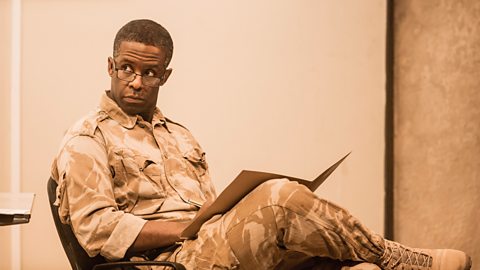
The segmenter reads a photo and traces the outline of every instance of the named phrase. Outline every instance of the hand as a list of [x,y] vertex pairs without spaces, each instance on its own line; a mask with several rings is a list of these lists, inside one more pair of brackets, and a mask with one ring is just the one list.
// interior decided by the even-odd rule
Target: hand
[[169,246],[181,240],[180,236],[183,231],[191,222],[175,222],[156,220],[148,220],[145,224],[134,242],[127,251],[132,254],[138,252],[150,249]]

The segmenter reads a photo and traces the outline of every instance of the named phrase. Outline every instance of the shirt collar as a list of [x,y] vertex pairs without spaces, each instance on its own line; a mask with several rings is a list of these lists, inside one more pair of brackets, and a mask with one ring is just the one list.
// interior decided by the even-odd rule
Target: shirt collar
[[[120,108],[116,102],[109,97],[106,92],[101,96],[100,106],[100,110],[103,111],[111,118],[127,129],[131,129],[135,126],[137,122],[144,120],[140,115],[132,116],[127,114]],[[151,124],[154,126],[159,123],[159,124],[164,125],[166,124],[166,119],[161,112],[158,107],[155,107],[154,113]]]

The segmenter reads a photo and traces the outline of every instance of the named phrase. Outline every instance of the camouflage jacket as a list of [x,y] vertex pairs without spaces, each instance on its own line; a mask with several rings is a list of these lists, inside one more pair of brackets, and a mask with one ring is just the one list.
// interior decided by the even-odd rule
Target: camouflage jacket
[[52,165],[52,176],[58,183],[56,204],[63,223],[70,223],[79,242],[91,257],[100,254],[110,260],[120,259],[135,240],[147,219],[159,219],[171,221],[183,221],[192,219],[198,209],[194,204],[201,203],[216,196],[215,191],[210,179],[204,152],[189,131],[184,127],[165,118],[157,107],[151,123],[146,122],[139,116],[128,116],[104,93],[99,108],[82,119],[69,129],[63,139],[59,152]]

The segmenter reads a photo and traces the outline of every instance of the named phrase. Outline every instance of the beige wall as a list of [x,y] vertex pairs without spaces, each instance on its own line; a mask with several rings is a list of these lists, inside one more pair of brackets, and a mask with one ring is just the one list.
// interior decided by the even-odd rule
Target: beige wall
[[383,233],[383,185],[385,77],[384,57],[385,47],[385,2],[380,0],[360,1],[238,1],[234,3],[227,1],[165,1],[160,5],[158,1],[125,2],[113,1],[44,1],[24,0],[22,4],[22,145],[22,190],[38,193],[31,223],[23,226],[21,247],[22,269],[64,269],[68,267],[49,212],[45,189],[51,161],[58,147],[63,132],[72,122],[96,106],[103,90],[109,87],[105,61],[111,53],[112,40],[119,27],[133,18],[151,18],[165,25],[174,37],[175,51],[172,65],[174,72],[160,94],[159,105],[167,116],[186,125],[197,137],[206,151],[215,183],[220,191],[242,169],[258,169],[311,178],[348,151],[354,152],[321,189],[320,194],[347,207],[375,231]]
[[[10,135],[10,63],[10,58],[11,48],[10,50],[11,18],[10,14],[11,6],[9,1],[0,1],[0,59],[2,59],[0,62],[0,79],[0,123],[2,123],[0,129],[0,192],[8,192],[10,189],[10,149],[9,145]],[[10,255],[11,228],[3,227],[0,226],[0,253],[4,259],[0,259],[0,269],[11,269],[10,259],[9,261]]]
[[450,247],[464,250],[473,257],[473,269],[479,269],[480,255],[480,228],[478,224],[480,213],[480,67],[480,2],[471,0],[451,1],[426,0],[422,1],[408,0],[410,1],[396,1],[395,10],[395,183],[394,233],[395,239],[410,245],[426,247]]

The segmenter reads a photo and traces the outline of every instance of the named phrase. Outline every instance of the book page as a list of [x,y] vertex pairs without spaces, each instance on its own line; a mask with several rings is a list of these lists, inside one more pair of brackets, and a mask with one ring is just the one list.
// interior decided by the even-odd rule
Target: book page
[[33,203],[35,197],[35,193],[0,193],[0,226],[28,223],[30,219]]
[[0,193],[0,214],[9,215],[16,215],[14,214],[23,215],[30,215],[35,195],[32,193]]

